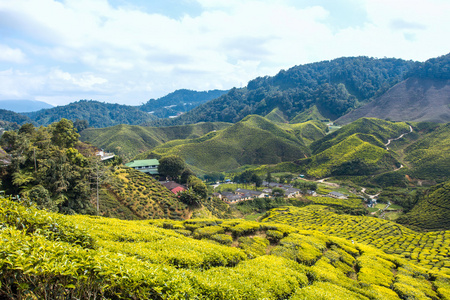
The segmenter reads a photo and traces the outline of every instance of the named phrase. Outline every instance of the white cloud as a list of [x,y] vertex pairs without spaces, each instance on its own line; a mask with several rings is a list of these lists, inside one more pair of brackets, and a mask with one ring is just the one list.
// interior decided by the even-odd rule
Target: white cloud
[[[179,88],[199,89],[227,88],[244,85],[256,76],[273,75],[280,70],[301,64],[344,56],[365,55],[379,57],[383,56],[422,60],[448,53],[450,42],[445,38],[450,30],[446,14],[450,9],[450,3],[446,0],[421,1],[417,0],[359,0],[360,9],[365,11],[366,20],[354,25],[334,27],[330,19],[333,15],[332,7],[320,6],[323,1],[317,1],[314,7],[309,1],[269,0],[197,0],[204,11],[193,17],[188,15],[175,19],[160,14],[138,11],[135,5],[112,7],[107,0],[67,0],[60,2],[49,0],[5,0],[0,2],[0,29],[4,34],[0,39],[0,69],[11,71],[11,77],[6,79],[11,87],[0,82],[0,96],[20,94],[39,99],[52,99],[53,103],[79,97],[136,104],[161,96]],[[343,0],[353,6],[356,0]]]
[[24,53],[19,49],[15,49],[8,47],[10,46],[0,44],[0,61],[2,61],[14,63],[21,63],[25,62],[26,58]]

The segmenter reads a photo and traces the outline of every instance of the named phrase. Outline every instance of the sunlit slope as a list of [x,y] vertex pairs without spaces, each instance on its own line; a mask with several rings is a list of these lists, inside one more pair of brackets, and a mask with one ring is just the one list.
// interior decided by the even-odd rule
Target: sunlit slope
[[391,122],[379,119],[371,118],[361,118],[343,127],[311,145],[311,149],[315,155],[325,150],[356,133],[360,133],[368,135],[372,135],[379,140],[378,146],[387,143],[389,138],[390,139],[396,138],[402,134],[410,131],[409,125],[403,122]]
[[155,219],[159,218],[176,219],[181,219],[187,216],[188,210],[187,206],[180,201],[175,195],[150,176],[130,168],[117,168],[114,173],[112,181],[101,186],[99,206],[101,215],[123,219]]
[[406,148],[404,149],[405,159],[411,167],[412,170],[411,175],[416,178],[427,179],[435,179],[444,180],[450,178],[450,124],[446,124],[436,128]]
[[0,296],[11,298],[51,299],[66,298],[91,299],[97,298],[116,299],[338,299],[448,299],[450,291],[448,275],[418,267],[405,260],[364,245],[313,231],[305,231],[283,224],[249,222],[241,220],[139,221],[123,221],[98,217],[78,216],[65,216],[36,210],[7,200],[1,199],[0,263],[2,270],[0,277]]
[[108,151],[112,151],[126,159],[130,159],[138,154],[152,149],[156,146],[169,141],[177,139],[190,139],[199,137],[211,131],[223,129],[231,125],[226,123],[201,123],[192,125],[165,127],[149,127],[125,125],[120,125],[99,129],[89,128],[81,132],[81,140],[92,144]]
[[353,134],[312,157],[298,162],[301,165],[306,165],[306,173],[311,176],[321,178],[319,177],[346,175],[366,175],[389,171],[393,170],[400,165],[384,147],[382,143],[377,138],[372,135],[364,134]]
[[450,228],[450,182],[446,182],[430,189],[427,195],[416,204],[413,209],[406,214],[401,216],[395,222],[416,226],[423,229],[434,230],[444,229],[449,230]]
[[413,261],[424,267],[434,270],[440,270],[450,275],[450,259],[449,255],[450,243],[450,231],[443,231],[422,233],[416,232],[401,225],[381,219],[362,216],[355,216],[336,214],[324,206],[308,206],[303,208],[289,207],[271,210],[262,221],[267,222],[275,222],[292,225],[305,230],[317,230],[323,233],[348,239],[360,243],[371,245],[388,253],[395,254]]
[[[187,140],[179,140],[170,142],[157,147],[150,153],[145,155],[152,156],[180,155],[189,165],[201,170],[209,172],[214,171],[225,171],[234,169],[246,165],[269,164],[275,164],[286,161],[290,161],[307,156],[310,152],[301,138],[297,137],[293,130],[286,130],[262,117],[258,116],[248,116],[241,121],[221,131],[213,132],[197,139]],[[140,158],[146,157],[141,154]]]

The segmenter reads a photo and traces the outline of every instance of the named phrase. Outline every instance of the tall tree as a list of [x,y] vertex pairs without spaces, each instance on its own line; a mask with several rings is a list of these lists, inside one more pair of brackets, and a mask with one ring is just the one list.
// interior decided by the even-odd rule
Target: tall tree
[[166,176],[176,181],[178,181],[178,179],[181,174],[185,168],[185,164],[182,158],[177,156],[168,156],[159,160],[158,173]]

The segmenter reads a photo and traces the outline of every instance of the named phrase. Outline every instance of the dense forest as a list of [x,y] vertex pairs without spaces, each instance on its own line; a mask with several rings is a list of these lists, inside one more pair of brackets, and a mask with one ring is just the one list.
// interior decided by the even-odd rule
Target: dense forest
[[168,121],[157,120],[151,124],[159,125],[196,123],[202,121],[213,121],[236,122],[250,114],[266,115],[278,108],[286,115],[289,120],[305,110],[315,105],[323,116],[330,119],[335,119],[368,100],[384,92],[398,82],[402,80],[404,75],[415,63],[398,59],[377,59],[365,57],[350,57],[297,66],[287,70],[283,70],[273,77],[259,77],[249,82],[247,87],[239,89],[235,88],[219,98],[198,107],[178,118]]
[[128,124],[133,125],[145,123],[155,118],[149,114],[140,110],[136,107],[117,104],[106,103],[90,100],[81,100],[77,102],[71,103],[67,105],[25,114],[34,122],[34,123],[45,126],[64,118],[74,121],[79,120],[86,120],[91,127],[107,127],[122,124]]

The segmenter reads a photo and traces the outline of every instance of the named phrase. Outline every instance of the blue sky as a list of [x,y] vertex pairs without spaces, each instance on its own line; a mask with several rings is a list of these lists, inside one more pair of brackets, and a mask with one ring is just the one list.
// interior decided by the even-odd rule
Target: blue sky
[[19,99],[40,100],[55,105],[62,105],[82,99],[89,99],[133,105],[138,105],[181,88],[196,90],[225,89],[244,86],[256,76],[275,75],[279,70],[302,64],[348,56],[392,57],[422,61],[450,52],[450,23],[448,19],[450,0],[262,0],[163,0],[0,0],[0,99]]

